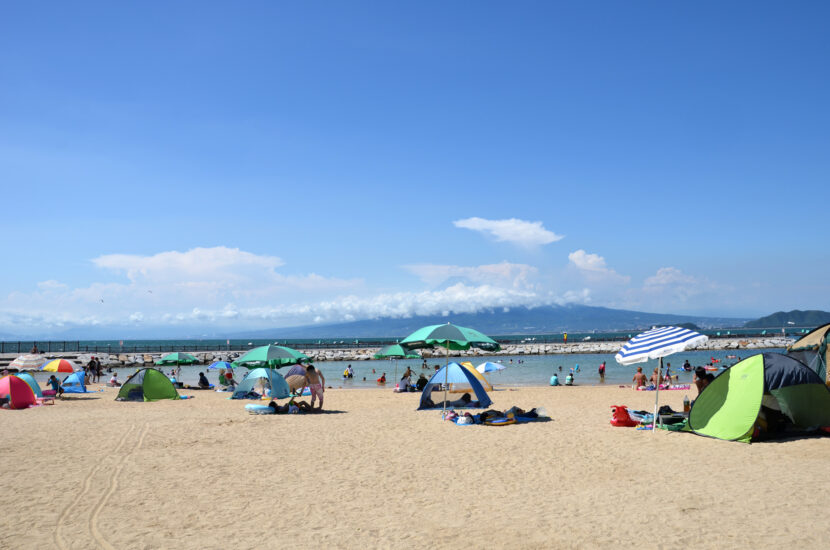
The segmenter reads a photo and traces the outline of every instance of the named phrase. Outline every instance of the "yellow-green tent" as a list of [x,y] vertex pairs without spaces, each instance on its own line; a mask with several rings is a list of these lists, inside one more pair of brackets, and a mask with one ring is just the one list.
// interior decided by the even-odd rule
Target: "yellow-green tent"
[[787,348],[787,355],[800,361],[806,365],[812,370],[823,380],[830,386],[830,375],[828,377],[827,366],[830,361],[830,330],[830,323],[818,327],[803,337]]

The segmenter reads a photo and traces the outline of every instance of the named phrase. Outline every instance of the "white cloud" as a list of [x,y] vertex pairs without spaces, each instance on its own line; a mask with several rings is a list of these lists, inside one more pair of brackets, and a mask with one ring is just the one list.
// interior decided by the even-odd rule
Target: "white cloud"
[[568,258],[571,265],[577,269],[590,280],[594,282],[606,282],[627,284],[630,280],[630,277],[622,275],[607,266],[604,258],[596,254],[588,253],[584,250],[580,249],[569,254]]
[[504,241],[528,247],[543,245],[561,240],[563,236],[554,233],[544,228],[541,222],[531,222],[514,218],[502,220],[489,220],[477,217],[472,217],[452,222],[456,227],[469,229],[491,235],[498,241]]
[[644,284],[644,288],[649,289],[656,289],[673,285],[682,285],[699,286],[700,280],[691,275],[685,274],[679,269],[672,267],[663,267],[658,269],[656,274],[645,279]]
[[150,256],[119,254],[105,255],[91,260],[96,266],[125,273],[129,280],[134,281],[144,280],[149,282],[179,280],[196,281],[210,281],[234,279],[239,271],[260,271],[271,272],[284,264],[279,257],[255,254],[234,248],[220,246],[209,248],[194,248],[185,252],[173,251],[163,252]]
[[497,286],[506,286],[514,288],[529,288],[533,285],[531,281],[538,273],[538,268],[525,264],[514,264],[505,261],[497,264],[474,266],[441,265],[433,264],[418,264],[402,266],[408,271],[416,275],[424,282],[430,285],[437,285],[453,278],[462,278],[471,283],[482,284],[491,284]]

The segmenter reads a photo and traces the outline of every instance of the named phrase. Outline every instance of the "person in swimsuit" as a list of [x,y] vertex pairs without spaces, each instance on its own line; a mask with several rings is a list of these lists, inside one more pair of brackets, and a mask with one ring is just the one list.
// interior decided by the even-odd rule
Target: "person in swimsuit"
[[646,378],[642,371],[642,367],[637,367],[637,371],[633,378],[634,388],[635,390],[639,387],[646,386],[647,382]]
[[314,408],[315,399],[319,399],[319,405],[318,410],[322,410],[325,379],[321,372],[317,371],[313,365],[309,365],[306,370],[306,381],[305,385],[308,386],[311,392],[311,407]]

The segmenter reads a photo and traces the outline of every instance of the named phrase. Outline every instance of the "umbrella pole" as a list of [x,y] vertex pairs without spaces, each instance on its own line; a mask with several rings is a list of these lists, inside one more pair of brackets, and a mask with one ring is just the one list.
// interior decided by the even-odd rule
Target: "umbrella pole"
[[449,340],[447,340],[446,347],[445,377],[444,390],[444,397],[443,404],[442,419],[446,417],[447,391],[448,393],[448,367],[449,345]]
[[657,383],[655,386],[655,400],[653,422],[652,432],[656,431],[658,419],[658,413],[659,393],[660,379],[663,362],[661,356],[658,363],[658,370]]
[[397,363],[398,359],[396,357],[395,359],[395,376],[394,380],[397,386],[398,381],[397,383]]

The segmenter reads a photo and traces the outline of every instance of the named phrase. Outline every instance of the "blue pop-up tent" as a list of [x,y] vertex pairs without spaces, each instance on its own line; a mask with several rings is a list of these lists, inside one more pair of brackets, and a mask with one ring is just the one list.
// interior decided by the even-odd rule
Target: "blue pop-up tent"
[[84,371],[77,371],[67,376],[62,382],[61,387],[64,391],[64,393],[89,393],[85,386],[84,379]]
[[249,372],[236,388],[232,394],[231,399],[244,399],[247,394],[254,390],[256,386],[264,381],[266,386],[271,390],[270,395],[272,399],[288,398],[290,393],[289,387],[283,376],[275,370],[270,368],[258,368]]
[[480,408],[487,408],[492,402],[485,390],[479,381],[471,371],[454,362],[452,362],[438,370],[429,380],[424,388],[418,410],[433,408],[443,408],[445,403],[443,399],[436,403],[432,400],[431,396],[434,389],[440,389],[442,384],[463,385],[469,385],[476,398]]

